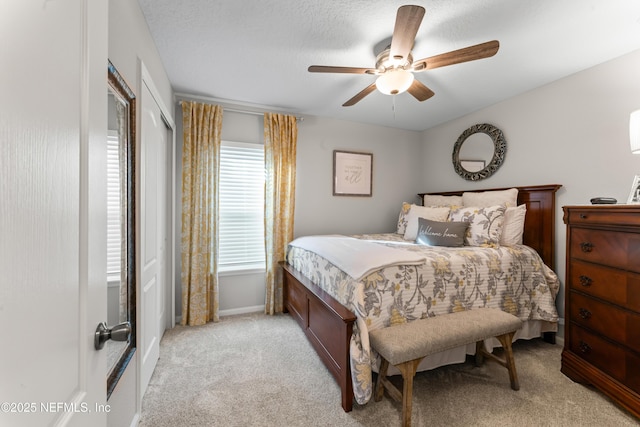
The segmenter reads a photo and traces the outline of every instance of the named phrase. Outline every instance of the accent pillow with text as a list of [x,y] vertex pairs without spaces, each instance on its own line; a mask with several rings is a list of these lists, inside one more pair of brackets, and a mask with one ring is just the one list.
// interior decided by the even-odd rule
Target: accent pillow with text
[[419,225],[416,240],[417,244],[433,246],[442,246],[455,247],[464,246],[466,232],[469,226],[467,222],[434,221],[423,218],[418,218]]

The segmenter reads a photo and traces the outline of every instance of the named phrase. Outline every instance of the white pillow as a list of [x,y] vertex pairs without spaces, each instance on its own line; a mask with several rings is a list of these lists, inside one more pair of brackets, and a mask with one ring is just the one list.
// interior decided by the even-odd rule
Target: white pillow
[[404,235],[404,240],[415,240],[417,236],[419,226],[418,222],[418,218],[423,218],[434,221],[447,221],[449,216],[450,208],[448,207],[427,207],[416,205],[412,205],[407,216],[407,223]]
[[436,207],[437,206],[441,207],[444,206],[463,206],[462,196],[455,196],[433,195],[423,195],[423,205],[426,206]]
[[502,234],[500,240],[500,245],[509,246],[519,245],[523,243],[523,235],[526,211],[526,205],[523,204],[516,207],[508,207],[505,212],[505,216],[502,229]]
[[502,205],[508,207],[516,207],[517,203],[518,189],[516,188],[505,190],[500,190],[480,192],[464,192],[462,196],[463,202],[463,206],[480,207],[489,207],[497,205]]
[[452,210],[449,216],[449,221],[460,221],[469,222],[469,227],[466,234],[465,243],[470,246],[499,247],[506,208],[503,204],[490,207],[463,207]]

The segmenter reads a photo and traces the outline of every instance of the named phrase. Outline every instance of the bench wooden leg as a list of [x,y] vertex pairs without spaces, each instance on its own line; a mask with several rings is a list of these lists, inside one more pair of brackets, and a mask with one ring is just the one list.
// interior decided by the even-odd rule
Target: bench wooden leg
[[491,353],[485,350],[484,342],[482,341],[476,343],[476,365],[478,366],[478,361],[485,357],[496,362],[508,369],[511,386],[512,390],[519,390],[519,384],[512,348],[512,341],[514,332],[505,334],[496,337],[500,342],[503,348],[505,357],[502,359]]
[[401,371],[403,378],[402,409],[402,427],[411,427],[412,403],[413,380],[418,366],[422,358],[400,364],[396,367]]
[[485,353],[484,340],[482,340],[477,342],[476,343],[475,363],[477,367],[483,366],[482,365],[484,361],[484,357],[483,357]]
[[374,400],[377,402],[382,400],[384,394],[384,390],[383,379],[386,379],[389,364],[388,361],[381,357],[381,363],[375,387],[374,394]]
[[[375,394],[374,396],[376,401],[380,401],[384,394],[385,389],[391,398],[398,402],[403,402],[403,396],[401,392],[387,377],[387,373],[389,365],[388,361],[381,357],[382,361],[380,366],[378,378],[376,383]],[[396,368],[400,369],[399,364]]]
[[519,390],[519,385],[512,348],[512,341],[514,332],[499,336],[496,338],[499,340],[503,347],[505,355],[505,365],[508,370],[511,384],[511,388],[514,390]]
[[401,392],[388,380],[387,375],[389,364],[385,359],[381,357],[381,363],[377,380],[374,392],[374,401],[381,401],[385,388],[391,398],[402,403],[402,427],[411,427],[412,396],[413,386],[413,380],[418,366],[423,358],[416,359],[411,361],[405,362],[396,366],[401,372],[403,379],[403,391]]

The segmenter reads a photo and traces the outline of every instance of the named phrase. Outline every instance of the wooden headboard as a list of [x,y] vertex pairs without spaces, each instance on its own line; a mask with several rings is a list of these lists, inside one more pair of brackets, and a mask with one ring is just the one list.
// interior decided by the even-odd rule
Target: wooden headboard
[[555,270],[555,194],[562,186],[557,184],[547,185],[499,188],[479,190],[468,190],[441,192],[418,193],[422,202],[424,194],[435,195],[462,195],[463,192],[474,191],[472,192],[503,190],[514,188],[518,188],[518,204],[525,204],[527,208],[525,220],[525,226],[523,238],[523,243],[535,249],[540,255],[546,265]]

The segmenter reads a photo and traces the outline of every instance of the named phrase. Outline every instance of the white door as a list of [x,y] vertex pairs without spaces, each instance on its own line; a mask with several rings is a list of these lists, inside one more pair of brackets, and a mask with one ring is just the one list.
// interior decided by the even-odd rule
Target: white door
[[161,111],[146,83],[144,81],[141,96],[141,135],[140,207],[140,240],[141,276],[139,320],[140,339],[138,343],[141,356],[141,368],[140,395],[144,394],[159,357],[159,344],[161,336],[159,321],[164,311],[164,284],[165,278],[163,274],[162,243],[164,239],[164,204],[166,190],[165,177],[166,129],[161,117]]
[[104,180],[106,164],[105,147],[107,122],[107,2],[103,0],[28,1],[22,0],[2,0],[0,7],[0,155],[0,426],[105,426],[108,408],[106,400],[106,353],[94,349],[93,337],[97,324],[106,319],[106,188]]

